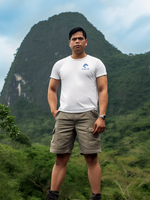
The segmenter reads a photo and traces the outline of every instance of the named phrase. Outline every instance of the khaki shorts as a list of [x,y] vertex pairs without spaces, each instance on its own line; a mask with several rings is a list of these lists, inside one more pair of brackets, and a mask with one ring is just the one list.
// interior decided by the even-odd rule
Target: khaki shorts
[[67,153],[71,154],[76,136],[77,135],[79,143],[80,149],[80,153],[83,154],[92,154],[101,152],[100,134],[93,134],[93,132],[92,132],[94,124],[98,117],[99,116],[97,111],[96,110],[93,110],[82,113],[68,113],[60,111],[56,114],[55,118],[56,124],[55,122],[55,127],[53,131],[53,136],[51,142],[50,148],[50,152],[57,154],[62,154]]

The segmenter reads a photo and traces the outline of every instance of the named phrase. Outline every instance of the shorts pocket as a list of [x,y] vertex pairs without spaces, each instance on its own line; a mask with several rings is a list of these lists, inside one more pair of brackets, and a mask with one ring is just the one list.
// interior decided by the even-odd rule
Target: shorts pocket
[[58,111],[55,116],[55,120],[58,115],[59,115],[60,111]]
[[93,117],[97,119],[99,116],[99,115],[97,110],[93,110],[89,111],[90,118],[91,116],[93,119]]
[[89,129],[89,144],[91,148],[92,146],[94,150],[95,148],[96,147],[100,147],[100,134],[93,134],[93,130],[92,132],[93,128],[94,127],[90,128]]
[[53,146],[56,142],[56,138],[55,129],[55,127],[52,132],[52,137],[51,144],[53,144]]

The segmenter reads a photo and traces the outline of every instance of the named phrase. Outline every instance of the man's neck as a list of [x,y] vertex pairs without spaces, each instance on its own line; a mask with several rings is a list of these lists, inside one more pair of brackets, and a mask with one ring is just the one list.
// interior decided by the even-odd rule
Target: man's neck
[[70,56],[74,59],[81,59],[87,56],[84,52],[83,54],[73,54]]

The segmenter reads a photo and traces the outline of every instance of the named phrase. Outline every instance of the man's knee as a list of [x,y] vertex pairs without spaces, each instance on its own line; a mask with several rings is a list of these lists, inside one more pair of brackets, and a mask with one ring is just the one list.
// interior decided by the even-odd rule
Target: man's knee
[[84,155],[86,161],[88,165],[94,165],[98,163],[98,158],[97,154],[86,154],[88,155]]
[[63,166],[67,164],[68,160],[69,160],[70,154],[57,154],[56,157],[55,164],[58,166],[59,165]]

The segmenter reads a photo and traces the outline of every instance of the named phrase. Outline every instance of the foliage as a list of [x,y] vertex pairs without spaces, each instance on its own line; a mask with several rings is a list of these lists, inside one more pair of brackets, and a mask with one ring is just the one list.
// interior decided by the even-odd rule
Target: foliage
[[50,132],[51,134],[54,127],[54,119],[50,113],[51,112],[43,112],[43,111],[40,106],[37,106],[34,101],[30,103],[26,100],[22,98],[19,98],[16,103],[15,103],[13,108],[11,108],[11,112],[15,114],[17,122],[17,124],[20,130],[28,136],[32,142],[47,145],[49,146],[51,137]]
[[[1,199],[9,199],[11,194],[11,199],[22,200],[29,199],[44,200],[46,196],[46,192],[50,186],[52,168],[55,160],[55,155],[50,153],[48,147],[39,145],[34,145],[25,149],[15,150],[8,146],[0,144],[0,173],[2,178],[0,183],[1,193]],[[143,151],[148,153],[142,154],[142,159],[145,160],[145,164],[141,169],[141,166],[137,164],[140,158],[138,153],[139,149],[133,149],[135,153],[118,155],[118,151],[103,151],[103,153],[99,154],[99,161],[101,165],[102,173],[102,179],[101,192],[104,200],[118,200],[120,199],[125,200],[129,199],[136,200],[145,200],[150,198],[150,164],[148,163],[149,149],[149,145],[147,145]],[[77,143],[75,143],[75,147],[68,163],[67,174],[60,191],[60,200],[67,199],[82,199],[80,200],[90,199],[91,193],[90,184],[89,186],[87,171],[87,166],[83,156],[79,154],[79,147]]]
[[14,117],[10,114],[10,110],[9,110],[8,106],[7,106],[0,104],[0,129],[5,131],[8,136],[14,141],[18,142],[22,144],[27,144],[25,145],[31,146],[31,143],[29,139],[25,134],[21,133],[16,124],[15,117]]
[[127,115],[122,115],[111,117],[106,120],[107,126],[106,124],[106,129],[105,134],[102,135],[102,145],[106,148],[110,148],[118,151],[118,154],[125,154],[129,152],[133,148],[138,148],[141,146],[145,146],[145,142],[148,142],[150,139],[150,101],[149,101],[135,111]]
[[18,199],[19,200],[23,200],[22,196],[21,198],[21,194],[18,190],[18,186],[19,186],[17,178],[18,178],[18,173],[21,173],[22,170],[24,170],[24,165],[21,165],[23,160],[23,156],[22,152],[19,152],[12,149],[11,147],[3,145],[0,144],[0,175],[1,179],[0,184],[0,199],[3,200],[7,200],[11,199],[14,200]]

